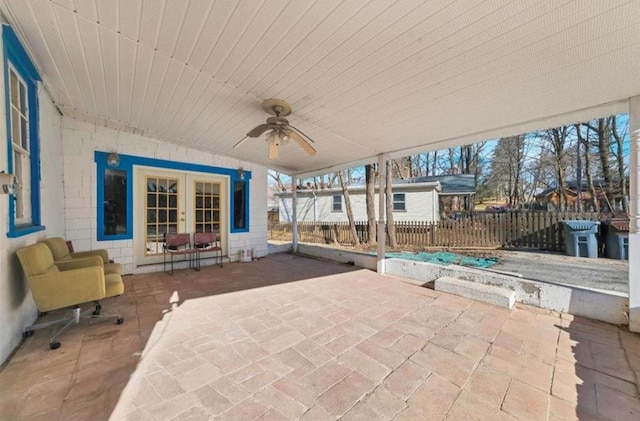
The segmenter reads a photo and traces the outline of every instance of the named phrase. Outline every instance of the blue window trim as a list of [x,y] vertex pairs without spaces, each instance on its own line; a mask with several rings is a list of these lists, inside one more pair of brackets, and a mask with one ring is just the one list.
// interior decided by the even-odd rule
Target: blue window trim
[[[228,188],[232,189],[235,181],[244,181],[246,194],[245,218],[246,224],[244,229],[234,229],[234,221],[230,220],[230,233],[250,232],[250,226],[249,191],[251,175],[251,171],[244,171],[244,180],[239,178],[237,169],[210,166],[129,155],[119,154],[120,162],[118,166],[114,167],[108,165],[106,160],[111,152],[95,151],[94,157],[97,167],[97,200],[99,204],[104,199],[104,183],[105,171],[109,169],[122,171],[126,173],[127,183],[127,232],[124,234],[104,235],[104,207],[97,204],[97,241],[129,240],[133,238],[133,166],[142,166],[158,168],[229,176],[230,180]],[[234,207],[234,195],[228,190],[230,218],[233,218],[232,211]]]
[[27,225],[15,225],[15,207],[13,194],[9,198],[9,230],[6,237],[16,238],[46,229],[41,223],[40,183],[41,177],[39,128],[39,112],[37,90],[37,84],[41,79],[36,68],[11,27],[3,23],[2,28],[4,67],[5,101],[8,159],[8,172],[13,172],[13,151],[11,134],[10,94],[9,79],[9,61],[27,85],[29,106],[29,122],[31,169],[31,193],[32,223]]

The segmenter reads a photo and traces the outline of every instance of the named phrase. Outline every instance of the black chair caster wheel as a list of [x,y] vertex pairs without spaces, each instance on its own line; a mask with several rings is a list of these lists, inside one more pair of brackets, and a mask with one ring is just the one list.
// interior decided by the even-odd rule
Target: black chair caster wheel
[[31,330],[33,331],[27,331],[23,332],[23,335],[22,335],[24,339],[28,338],[32,336],[33,336],[35,331]]
[[123,324],[124,320],[125,319],[121,317],[117,319],[116,322],[118,325]]
[[98,311],[100,311],[102,308],[100,304],[96,304],[95,306],[95,310]]
[[50,349],[53,350],[60,348],[61,344],[60,342],[51,342],[50,345]]
[[96,310],[92,312],[92,315],[96,316],[100,315],[101,311],[100,313],[100,310]]

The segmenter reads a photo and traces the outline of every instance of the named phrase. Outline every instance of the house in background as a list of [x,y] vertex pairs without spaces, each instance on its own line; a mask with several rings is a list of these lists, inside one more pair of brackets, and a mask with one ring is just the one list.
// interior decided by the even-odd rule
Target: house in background
[[[407,179],[398,179],[393,181],[393,197],[394,221],[415,221],[434,222],[439,220],[442,213],[443,204],[449,208],[449,203],[456,200],[461,201],[467,198],[471,201],[475,192],[473,175],[445,175],[441,176],[417,177]],[[343,195],[341,188],[320,189],[299,188],[297,195],[298,200],[297,217],[298,222],[344,222],[348,221]],[[361,184],[349,186],[350,199],[355,221],[367,221],[366,206],[366,195],[365,186]],[[279,222],[284,223],[292,222],[292,192],[283,192],[274,194],[279,200]],[[376,193],[374,201],[377,216],[378,208],[378,196]]]
[[[393,185],[393,197],[394,221],[437,221],[439,217],[438,194],[440,187],[440,182],[429,182],[427,183],[405,183]],[[321,190],[310,189],[302,189],[297,191],[297,222],[348,222],[347,214],[341,187]],[[349,186],[349,195],[355,221],[367,221],[366,204],[366,191],[364,185]],[[292,222],[292,192],[276,193],[279,198],[279,219],[281,223]],[[378,197],[376,193],[374,202],[376,207],[376,216],[378,211]]]
[[[618,180],[613,181],[612,199],[610,203],[606,193],[606,184],[603,180],[597,179],[593,181],[595,194],[598,202],[598,206],[601,211],[607,212],[611,210],[617,212],[623,210],[623,200],[629,200],[628,195],[621,194]],[[565,189],[565,195],[567,202],[567,209],[574,209],[577,201],[579,192],[583,210],[590,211],[594,211],[593,195],[588,186],[587,182],[583,180],[579,189],[576,181],[568,181]],[[559,187],[550,187],[535,195],[535,202],[548,210],[560,210],[559,207],[561,191]],[[627,187],[626,191],[629,191],[627,181]]]
[[439,207],[441,216],[450,216],[454,212],[462,210],[472,211],[476,192],[475,177],[473,174],[446,174],[448,175],[428,176],[416,177],[404,181],[418,183],[439,181],[442,190],[439,193]]

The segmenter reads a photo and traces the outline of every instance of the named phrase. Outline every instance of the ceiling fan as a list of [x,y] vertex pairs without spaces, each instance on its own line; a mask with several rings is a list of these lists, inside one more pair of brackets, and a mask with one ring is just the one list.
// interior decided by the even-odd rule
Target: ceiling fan
[[268,145],[268,159],[274,159],[278,157],[279,146],[286,144],[291,140],[295,141],[311,156],[315,155],[316,151],[310,143],[316,143],[301,131],[295,127],[290,125],[288,121],[285,117],[291,114],[292,109],[290,104],[283,100],[279,99],[267,99],[262,102],[262,108],[268,113],[274,116],[267,118],[266,122],[257,126],[247,133],[245,137],[233,146],[234,149],[238,147],[248,139],[260,137],[262,134],[267,133],[266,138]]

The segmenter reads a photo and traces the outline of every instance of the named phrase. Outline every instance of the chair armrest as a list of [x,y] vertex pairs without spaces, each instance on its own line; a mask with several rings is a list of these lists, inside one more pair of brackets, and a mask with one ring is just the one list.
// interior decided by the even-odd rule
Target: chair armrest
[[55,272],[29,277],[28,281],[32,294],[37,306],[40,311],[47,311],[84,303],[105,298],[106,294],[106,287],[103,269],[97,266],[84,268],[70,270],[63,272]]
[[103,260],[100,256],[95,255],[91,256],[87,256],[82,258],[78,258],[63,260],[55,261],[54,264],[62,271],[66,271],[83,268],[96,266],[97,267],[104,268],[104,264]]
[[71,253],[70,254],[72,258],[81,258],[91,256],[100,256],[102,259],[104,263],[109,263],[109,259],[108,252],[106,249],[98,249],[96,250],[86,251]]

